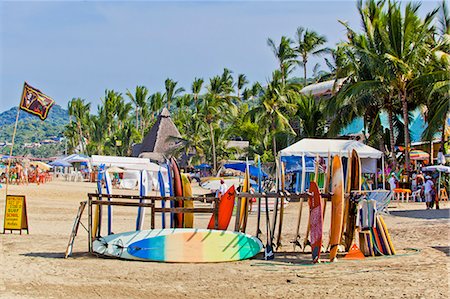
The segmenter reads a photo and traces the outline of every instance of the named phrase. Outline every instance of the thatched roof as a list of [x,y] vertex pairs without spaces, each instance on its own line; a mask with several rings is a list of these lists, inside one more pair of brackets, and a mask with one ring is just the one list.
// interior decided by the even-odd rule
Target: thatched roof
[[158,117],[156,122],[145,137],[140,147],[139,153],[139,157],[149,158],[153,160],[160,160],[167,155],[176,148],[180,146],[180,142],[176,140],[181,137],[181,135],[170,117],[170,113],[167,108],[164,107],[161,113]]
[[341,78],[341,79],[325,81],[314,84],[311,84],[303,88],[300,92],[301,93],[307,95],[312,94],[310,95],[317,96],[329,96],[335,93],[339,90],[346,78]]

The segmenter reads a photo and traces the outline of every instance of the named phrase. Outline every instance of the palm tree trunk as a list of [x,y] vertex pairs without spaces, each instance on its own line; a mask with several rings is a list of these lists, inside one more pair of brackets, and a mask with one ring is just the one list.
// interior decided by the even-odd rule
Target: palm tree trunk
[[388,108],[388,116],[389,128],[390,144],[390,148],[392,155],[393,168],[396,169],[397,163],[397,161],[395,153],[395,143],[394,128],[393,121],[392,108],[390,105]]
[[77,124],[79,130],[80,138],[80,140],[81,150],[83,154],[85,153],[83,136],[82,132],[81,125],[78,121]]
[[138,106],[136,105],[135,113],[136,115],[136,128],[138,131],[138,123],[139,125],[138,116]]
[[404,127],[405,133],[404,131],[405,139],[405,162],[406,170],[409,171],[410,167],[410,160],[409,153],[410,141],[409,128],[408,107],[406,97],[406,93],[404,90],[400,95],[402,105],[403,119],[404,123]]
[[445,146],[445,139],[446,123],[446,118],[444,117],[442,126],[441,139],[440,146],[440,150],[441,148],[444,155],[446,154],[444,144]]
[[307,72],[306,67],[306,63],[305,61],[303,66],[304,70],[304,84],[306,87],[307,83]]
[[212,125],[212,121],[210,124],[209,122],[210,134],[212,147],[213,165],[213,173],[216,174],[217,167],[216,162],[216,152],[215,145],[214,134]]

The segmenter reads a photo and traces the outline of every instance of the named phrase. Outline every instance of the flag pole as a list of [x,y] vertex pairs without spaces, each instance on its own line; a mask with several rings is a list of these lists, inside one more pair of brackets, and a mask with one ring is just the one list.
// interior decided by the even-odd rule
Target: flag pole
[[20,102],[17,111],[15,124],[13,132],[12,141],[11,145],[9,158],[8,161],[8,165],[6,171],[6,187],[5,192],[6,190],[6,195],[8,195],[8,189],[10,178],[10,172],[9,172],[11,164],[12,157],[15,138],[18,122],[20,111]]

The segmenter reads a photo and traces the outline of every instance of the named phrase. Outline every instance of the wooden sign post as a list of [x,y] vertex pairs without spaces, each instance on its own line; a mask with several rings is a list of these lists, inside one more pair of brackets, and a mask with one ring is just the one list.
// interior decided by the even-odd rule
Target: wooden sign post
[[6,200],[4,220],[3,235],[5,232],[5,230],[10,230],[11,234],[13,230],[19,230],[21,235],[22,230],[27,230],[27,234],[29,233],[26,206],[26,200],[25,196],[21,195],[7,195]]

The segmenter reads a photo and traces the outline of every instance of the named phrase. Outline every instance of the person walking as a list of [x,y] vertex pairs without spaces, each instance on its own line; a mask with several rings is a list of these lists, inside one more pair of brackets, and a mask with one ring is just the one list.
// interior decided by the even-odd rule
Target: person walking
[[434,199],[432,193],[434,184],[431,178],[431,176],[426,176],[426,181],[424,185],[424,191],[425,195],[426,207],[427,210],[432,208],[432,203]]

